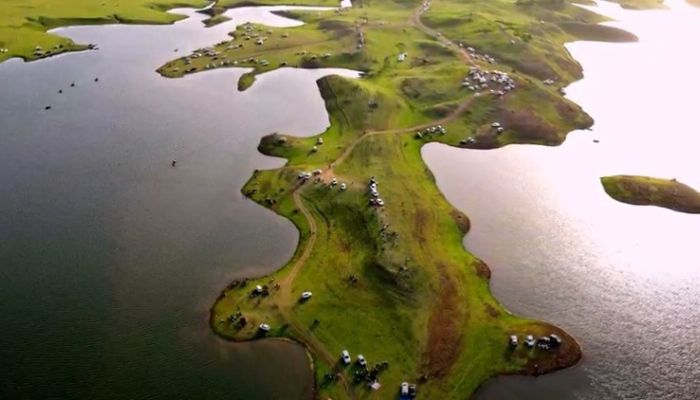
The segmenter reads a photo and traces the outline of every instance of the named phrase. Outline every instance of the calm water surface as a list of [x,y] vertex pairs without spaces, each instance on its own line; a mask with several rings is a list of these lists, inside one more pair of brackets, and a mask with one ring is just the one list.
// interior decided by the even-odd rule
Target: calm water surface
[[597,121],[592,131],[573,132],[561,147],[516,146],[490,151],[471,151],[431,143],[422,153],[448,199],[472,218],[472,232],[465,238],[465,246],[486,261],[493,270],[492,288],[497,297],[514,312],[557,323],[579,339],[584,349],[584,359],[580,366],[540,378],[508,377],[491,380],[478,394],[478,400],[581,399],[660,399],[691,400],[700,399],[700,262],[697,255],[700,233],[700,216],[677,213],[660,208],[628,206],[610,199],[603,191],[598,177],[611,174],[636,174],[676,178],[700,189],[700,132],[695,121],[700,83],[692,74],[700,69],[697,39],[700,35],[700,11],[678,1],[671,1],[671,11],[626,11],[604,2],[599,10],[619,21],[611,24],[637,33],[641,42],[631,44],[573,43],[567,47],[582,64],[586,78],[568,88],[569,97],[585,108]]
[[[247,92],[237,93],[236,82],[244,69],[217,70],[175,80],[162,78],[153,71],[163,63],[185,52],[223,40],[235,25],[249,20],[277,27],[300,24],[260,9],[243,8],[227,13],[234,21],[206,30],[200,22],[205,17],[188,10],[177,10],[192,17],[171,26],[111,26],[66,28],[57,31],[81,43],[97,43],[101,50],[66,55],[28,64],[14,59],[0,65],[0,327],[0,399],[151,398],[309,399],[312,383],[303,348],[278,342],[231,344],[217,339],[207,327],[208,309],[221,288],[234,277],[261,274],[277,269],[292,255],[298,235],[291,223],[242,198],[239,190],[255,168],[279,167],[284,161],[262,156],[255,150],[261,136],[276,130],[307,136],[324,130],[330,123],[314,80],[333,72],[354,77],[354,72],[338,70],[299,71],[288,68],[264,75]],[[171,158],[179,160],[176,169],[170,166]]]

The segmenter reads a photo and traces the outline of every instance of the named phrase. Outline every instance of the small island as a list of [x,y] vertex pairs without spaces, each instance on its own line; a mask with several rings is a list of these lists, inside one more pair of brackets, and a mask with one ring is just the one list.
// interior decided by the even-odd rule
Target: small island
[[634,205],[652,205],[686,213],[700,213],[700,192],[674,179],[663,179],[640,176],[617,175],[600,178],[603,186],[608,195],[621,202]]

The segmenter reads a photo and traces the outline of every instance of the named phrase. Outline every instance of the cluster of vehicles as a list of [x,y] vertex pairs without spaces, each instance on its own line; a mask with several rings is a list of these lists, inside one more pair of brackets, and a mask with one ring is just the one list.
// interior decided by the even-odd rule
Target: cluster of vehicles
[[378,190],[378,185],[375,177],[371,177],[370,180],[369,186],[368,186],[370,194],[370,198],[369,203],[373,206],[383,207],[385,203],[380,197]]
[[426,135],[433,134],[446,134],[447,132],[446,128],[445,128],[441,125],[435,125],[437,126],[432,126],[422,130],[416,132],[416,138],[420,139],[421,138]]
[[[547,336],[543,336],[539,338],[535,339],[533,335],[527,335],[525,338],[524,343],[527,348],[532,348],[536,347],[545,350],[549,350],[562,344],[562,340],[557,334],[551,334]],[[509,346],[512,348],[516,348],[518,345],[518,339],[517,335],[511,335],[509,339]]]

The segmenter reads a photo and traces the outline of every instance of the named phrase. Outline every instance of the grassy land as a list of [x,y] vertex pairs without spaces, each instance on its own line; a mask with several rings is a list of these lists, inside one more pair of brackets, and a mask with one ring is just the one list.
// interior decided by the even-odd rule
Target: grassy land
[[182,17],[167,13],[167,9],[180,6],[202,7],[209,3],[205,0],[49,0],[3,0],[0,9],[0,47],[9,51],[0,53],[0,62],[13,57],[19,57],[25,60],[34,60],[70,51],[86,49],[86,44],[77,44],[66,38],[47,33],[48,30],[62,26],[119,23],[169,24]]
[[673,179],[669,180],[639,176],[628,176],[620,175],[600,178],[603,186],[608,195],[621,202],[636,205],[653,205],[687,213],[700,213],[700,193],[692,188]]
[[[258,325],[264,322],[272,327],[265,337],[288,338],[303,343],[314,357],[319,398],[395,398],[400,381],[420,382],[420,398],[467,398],[482,382],[498,374],[538,374],[576,364],[582,353],[574,338],[551,324],[511,315],[489,292],[489,267],[462,247],[462,238],[469,229],[469,219],[445,201],[419,154],[422,146],[431,140],[471,148],[494,148],[517,143],[559,145],[571,130],[590,126],[592,121],[580,108],[560,95],[559,89],[581,77],[580,67],[562,45],[578,37],[561,25],[578,22],[593,30],[600,17],[567,3],[530,3],[436,0],[425,13],[417,1],[374,0],[355,3],[352,9],[322,12],[288,12],[284,15],[305,21],[305,26],[281,29],[254,25],[240,26],[228,40],[166,63],[157,71],[172,78],[216,68],[245,67],[253,69],[238,82],[241,91],[255,84],[255,75],[284,66],[349,68],[364,71],[363,79],[323,78],[318,83],[332,122],[327,131],[314,137],[299,138],[282,134],[269,135],[260,142],[259,151],[289,160],[283,168],[255,172],[242,190],[248,197],[294,222],[302,235],[294,258],[278,272],[264,277],[238,280],[225,289],[211,310],[212,328],[224,338],[240,341],[262,338]],[[363,354],[371,365],[387,360],[389,367],[378,375],[384,387],[375,393],[354,379],[358,366],[343,367],[338,361],[341,349]],[[502,97],[490,94],[503,86],[491,82],[478,93],[462,86],[462,79],[473,69],[507,71],[517,87]],[[528,349],[521,345],[525,334],[539,336],[552,333],[564,338],[563,345],[551,350]],[[377,178],[384,207],[370,207],[367,186],[371,175]],[[513,351],[507,347],[510,334],[518,334],[521,344]],[[321,171],[308,181],[298,179],[299,172]],[[447,130],[443,133],[426,133],[425,128],[440,124]],[[314,293],[308,302],[299,302],[300,293],[308,290]],[[265,296],[250,296],[256,285],[264,286]],[[499,134],[491,124],[497,121],[505,129]],[[496,60],[492,63],[483,55],[487,53]]]

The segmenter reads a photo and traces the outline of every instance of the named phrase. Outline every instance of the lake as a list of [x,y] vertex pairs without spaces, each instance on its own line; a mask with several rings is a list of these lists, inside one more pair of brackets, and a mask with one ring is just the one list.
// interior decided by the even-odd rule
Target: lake
[[217,338],[208,327],[208,310],[222,288],[234,278],[264,274],[280,267],[292,256],[299,233],[290,222],[243,198],[239,190],[255,169],[279,167],[283,160],[266,157],[255,151],[261,136],[278,130],[298,135],[317,134],[330,125],[315,80],[331,73],[356,76],[352,71],[283,69],[260,76],[254,86],[241,94],[235,87],[244,69],[217,70],[173,80],[160,77],[154,70],[177,55],[224,40],[236,24],[251,21],[276,26],[295,26],[300,22],[270,14],[266,9],[244,8],[229,11],[230,22],[206,30],[201,23],[205,16],[189,10],[174,10],[191,18],[169,26],[94,26],[63,28],[56,31],[81,43],[98,43],[100,50],[69,54],[31,63],[11,60],[0,65],[0,326],[0,358],[4,367],[0,379],[0,398],[171,398],[308,399],[313,385],[307,355],[301,346],[274,341],[233,345]]

